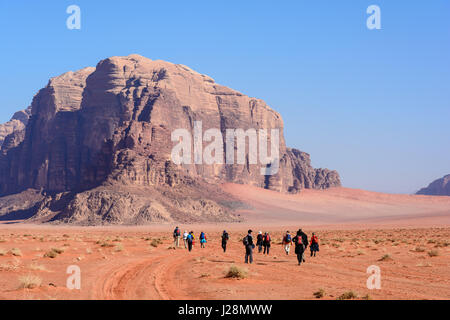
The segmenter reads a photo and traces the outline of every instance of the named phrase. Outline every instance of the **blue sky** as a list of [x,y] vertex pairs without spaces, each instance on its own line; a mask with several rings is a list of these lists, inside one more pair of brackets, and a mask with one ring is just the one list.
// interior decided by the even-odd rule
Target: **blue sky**
[[[110,56],[137,53],[153,59],[160,59],[183,64],[212,77],[219,83],[264,100],[284,117],[287,144],[310,153],[314,166],[332,168],[340,172],[344,186],[384,192],[411,193],[450,172],[450,0],[381,1],[377,0],[279,1],[150,1],[61,1],[32,1],[17,0],[0,2],[1,67],[0,88],[0,122],[6,122],[15,111],[29,105],[34,94],[47,84],[49,78],[68,71],[96,65],[98,61]],[[67,30],[66,25],[66,8],[73,3],[81,7],[81,30]],[[381,30],[370,30],[366,28],[367,7],[373,3],[381,8]]]

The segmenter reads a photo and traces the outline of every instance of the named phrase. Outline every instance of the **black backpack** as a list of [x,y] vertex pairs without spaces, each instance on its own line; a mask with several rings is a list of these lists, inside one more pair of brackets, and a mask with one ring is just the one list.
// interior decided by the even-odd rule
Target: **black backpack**
[[244,246],[248,246],[249,244],[248,236],[246,236],[243,238],[243,242]]

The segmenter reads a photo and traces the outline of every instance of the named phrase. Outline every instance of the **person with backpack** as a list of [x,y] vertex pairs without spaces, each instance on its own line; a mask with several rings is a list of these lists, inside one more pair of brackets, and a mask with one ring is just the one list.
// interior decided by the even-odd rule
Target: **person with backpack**
[[306,234],[302,231],[302,229],[297,230],[299,231],[301,236],[303,245],[304,245],[304,249],[302,257],[303,262],[305,262],[304,256],[304,252],[305,252],[307,248],[309,243],[308,242],[308,238]]
[[266,232],[263,238],[264,253],[262,254],[266,254],[269,255],[269,251],[271,246],[271,238],[269,234],[269,233]]
[[258,253],[261,253],[262,252],[263,242],[263,238],[262,231],[259,231],[258,235],[257,236],[257,240],[256,244],[258,247]]
[[292,243],[292,238],[289,231],[288,230],[283,238],[283,241],[284,249],[286,253],[286,255],[289,255],[291,243]]
[[250,263],[250,265],[253,261],[253,250],[255,247],[255,245],[253,243],[253,238],[251,234],[252,232],[252,230],[248,230],[248,232],[247,236],[244,237],[243,242],[243,243],[245,247],[245,262],[246,264]]
[[174,231],[173,233],[174,243],[174,247],[179,247],[180,240],[181,234],[179,227],[177,226]]
[[225,254],[226,251],[227,245],[228,239],[229,241],[229,236],[227,232],[225,231],[227,230],[224,230],[222,236],[222,247]]
[[192,231],[190,232],[189,233],[187,238],[188,250],[189,252],[193,250],[192,249],[194,244],[195,237],[194,236],[194,232]]
[[201,246],[201,248],[205,248],[205,244],[207,241],[205,233],[202,231],[200,234],[199,238]]
[[301,262],[305,260],[303,260],[303,256],[305,249],[305,247],[303,243],[302,235],[302,231],[300,229],[298,232],[297,230],[297,235],[293,238],[292,242],[294,243],[295,247],[295,254],[297,255],[298,265],[301,265]]
[[314,234],[316,233],[312,233],[312,235],[310,245],[311,257],[316,256],[316,252],[320,251],[319,250],[319,242],[318,237]]
[[187,240],[189,234],[187,230],[186,229],[183,235],[183,238],[185,249],[187,249],[187,243],[188,245]]

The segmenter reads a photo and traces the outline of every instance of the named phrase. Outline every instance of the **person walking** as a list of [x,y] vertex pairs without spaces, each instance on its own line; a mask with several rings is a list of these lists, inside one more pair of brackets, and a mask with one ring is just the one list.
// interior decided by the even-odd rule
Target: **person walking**
[[244,237],[243,242],[243,243],[245,247],[245,262],[246,264],[250,263],[250,265],[253,261],[253,250],[255,247],[254,242],[253,244],[252,230],[248,230],[248,233],[246,237]]
[[262,252],[263,242],[263,236],[262,231],[259,231],[258,235],[257,236],[257,240],[256,244],[258,247],[258,253],[261,253]]
[[305,248],[302,238],[302,233],[300,229],[298,232],[297,230],[297,235],[294,237],[292,242],[294,243],[295,247],[295,254],[297,255],[298,265],[302,265],[301,264],[303,260],[303,256]]
[[306,250],[308,246],[308,239],[307,235],[303,232],[301,228],[297,231],[299,231],[301,236],[303,245],[304,245],[304,249],[302,257],[303,262],[305,262],[304,253]]
[[193,250],[192,249],[194,244],[195,237],[194,239],[194,232],[192,231],[190,232],[189,233],[187,238],[188,250],[189,252]]
[[315,233],[312,233],[312,235],[310,245],[311,257],[316,256],[316,252],[320,251],[319,250],[319,240]]
[[270,234],[266,232],[263,239],[264,253],[262,254],[265,254],[269,255],[269,253],[271,245],[271,239]]
[[174,247],[179,247],[180,240],[181,234],[179,227],[177,226],[174,231],[173,233],[174,243]]
[[283,241],[284,249],[286,253],[286,255],[289,255],[291,243],[292,243],[292,239],[291,235],[289,231],[287,231],[283,238]]
[[227,247],[227,243],[229,239],[229,236],[225,229],[222,235],[222,247],[225,254]]
[[189,233],[187,231],[186,229],[183,235],[183,238],[185,249],[187,249],[187,243],[188,245],[187,240]]
[[199,239],[201,246],[201,248],[205,248],[205,244],[207,241],[205,233],[202,231],[200,234]]

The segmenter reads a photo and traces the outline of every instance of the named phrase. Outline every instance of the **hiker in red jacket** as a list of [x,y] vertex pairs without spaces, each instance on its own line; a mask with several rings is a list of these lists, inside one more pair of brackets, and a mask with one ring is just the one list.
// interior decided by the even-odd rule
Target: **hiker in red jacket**
[[263,238],[263,242],[264,250],[263,254],[265,254],[269,255],[270,245],[271,247],[271,238],[269,234],[269,233],[266,232]]
[[320,251],[319,250],[319,242],[318,237],[314,234],[316,233],[312,233],[311,242],[310,240],[310,245],[311,257],[316,256],[316,252]]
[[301,265],[302,261],[304,261],[303,256],[305,250],[305,246],[303,242],[302,236],[302,232],[300,229],[298,232],[297,230],[297,235],[294,237],[292,242],[295,244],[295,253],[297,256],[298,261],[298,265]]

